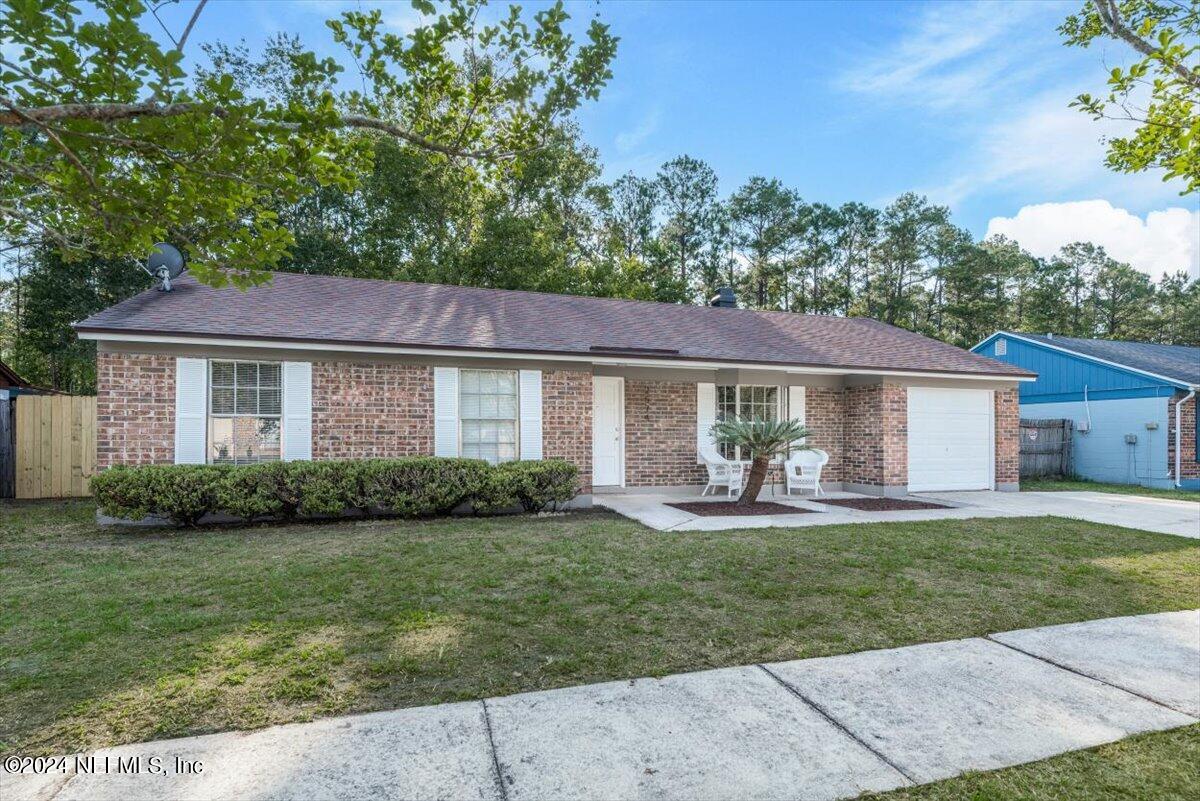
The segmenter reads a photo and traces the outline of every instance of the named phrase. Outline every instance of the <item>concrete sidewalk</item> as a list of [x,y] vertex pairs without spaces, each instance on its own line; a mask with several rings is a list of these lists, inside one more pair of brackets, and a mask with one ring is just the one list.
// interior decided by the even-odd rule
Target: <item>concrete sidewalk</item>
[[[569,688],[493,699],[321,720],[317,722],[110,748],[89,755],[96,773],[12,776],[0,772],[0,795],[7,801],[22,799],[352,799],[669,799],[778,798],[833,799],[947,778],[968,770],[994,769],[1122,739],[1130,734],[1187,725],[1200,718],[1200,610],[1080,623],[879,651]],[[203,773],[178,773],[176,758],[203,764]],[[164,775],[148,772],[157,763]]]

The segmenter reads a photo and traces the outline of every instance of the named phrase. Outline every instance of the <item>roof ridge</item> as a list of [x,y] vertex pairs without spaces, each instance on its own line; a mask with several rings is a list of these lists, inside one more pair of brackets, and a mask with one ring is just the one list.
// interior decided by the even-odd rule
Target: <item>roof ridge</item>
[[1107,339],[1084,337],[1076,337],[1051,333],[1010,331],[1005,332],[1014,336],[1031,336],[1045,338],[1052,342],[1061,341],[1069,341],[1124,345],[1140,345],[1156,347],[1182,348],[1192,350],[1200,350],[1200,346],[1186,345],[1171,343],[1150,342],[1138,340]]
[[756,309],[745,307],[718,307],[705,304],[676,303],[634,298],[621,298],[576,294],[544,290],[512,289],[431,282],[411,281],[407,280],[348,276],[320,273],[305,273],[275,270],[268,272],[273,276],[280,275],[293,277],[334,279],[340,281],[428,287],[440,287],[484,293],[504,294],[508,295],[517,294],[579,299],[621,304],[644,304],[685,309],[709,309],[720,312],[749,312],[762,315],[786,315],[790,317],[808,317],[833,320],[868,321],[885,325],[890,325],[864,316],[813,313],[774,309]]

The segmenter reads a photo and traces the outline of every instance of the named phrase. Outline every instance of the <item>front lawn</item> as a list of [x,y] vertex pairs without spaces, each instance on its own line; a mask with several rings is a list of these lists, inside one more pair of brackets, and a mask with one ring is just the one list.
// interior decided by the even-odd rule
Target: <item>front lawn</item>
[[467,699],[618,678],[832,654],[954,638],[1024,627],[1200,606],[1200,542],[1058,518],[985,519],[718,532],[657,532],[604,512],[554,517],[348,522],[183,532],[113,532],[95,527],[88,503],[0,504],[0,750],[26,753],[67,752],[116,743],[270,724],[324,715]]
[[1131,485],[1056,478],[1044,478],[1042,479],[1021,479],[1020,486],[1021,491],[1085,491],[1134,495],[1184,501],[1200,502],[1200,492],[1181,489],[1171,489],[1149,488],[1136,485]]

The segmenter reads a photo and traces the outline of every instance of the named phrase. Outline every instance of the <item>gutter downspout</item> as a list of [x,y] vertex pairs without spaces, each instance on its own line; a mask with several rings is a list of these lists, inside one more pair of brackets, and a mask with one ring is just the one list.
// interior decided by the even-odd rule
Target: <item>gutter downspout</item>
[[1175,403],[1175,449],[1174,472],[1174,485],[1176,489],[1181,487],[1181,461],[1182,445],[1181,416],[1181,407],[1185,403],[1196,396],[1196,389],[1191,389],[1188,394]]

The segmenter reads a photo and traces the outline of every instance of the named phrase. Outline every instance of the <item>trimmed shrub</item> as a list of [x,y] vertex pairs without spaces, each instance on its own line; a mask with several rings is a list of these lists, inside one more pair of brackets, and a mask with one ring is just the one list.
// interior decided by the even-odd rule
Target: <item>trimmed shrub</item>
[[519,504],[531,513],[570,499],[575,493],[578,470],[562,460],[507,463],[494,468],[482,460],[430,457],[312,462],[274,462],[242,466],[174,465],[112,468],[94,477],[91,487],[99,509],[109,516],[137,520],[157,514],[179,525],[194,525],[207,513],[224,513],[247,521],[333,516],[356,510],[365,515],[376,511],[408,517],[447,515],[468,501],[481,513],[500,511]]
[[267,518],[281,515],[282,507],[264,476],[263,465],[248,465],[232,468],[223,480],[218,492],[216,511],[241,518],[248,523],[260,518]]
[[349,500],[346,484],[346,476],[353,472],[354,462],[317,462],[301,461],[289,463],[291,483],[299,487],[299,501],[298,512],[305,517],[340,515],[353,507]]
[[110,516],[139,520],[152,513],[165,517],[177,525],[193,526],[206,514],[218,508],[217,498],[222,484],[230,471],[228,467],[209,465],[156,465],[131,468],[113,468],[94,477],[90,486],[99,507]]
[[482,486],[476,495],[472,504],[474,513],[486,515],[510,511],[519,505],[513,480],[513,472],[503,471],[498,467],[493,467],[487,473]]
[[485,487],[491,466],[483,460],[434,457],[413,457],[393,460],[374,460],[364,463],[365,474],[362,478],[367,497],[372,505],[390,513],[408,517],[418,517],[448,514],[462,504],[477,497]]
[[512,496],[526,512],[534,513],[542,511],[552,504],[566,503],[577,493],[578,468],[573,464],[559,458],[539,461],[519,461],[500,464],[493,469],[494,483]]
[[157,508],[158,499],[154,492],[154,483],[151,477],[154,467],[131,468],[124,466],[116,466],[94,475],[89,484],[92,495],[98,507],[103,513],[114,517],[135,520],[143,519]]

